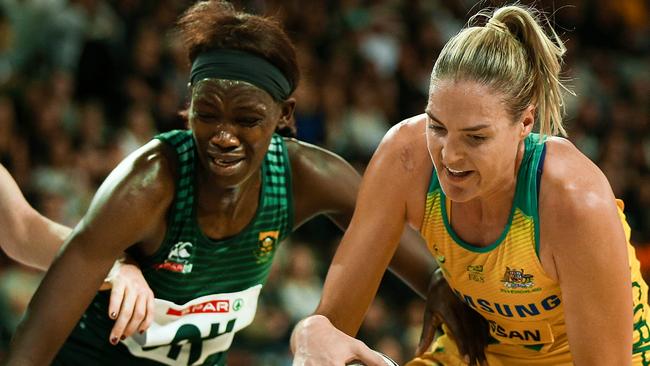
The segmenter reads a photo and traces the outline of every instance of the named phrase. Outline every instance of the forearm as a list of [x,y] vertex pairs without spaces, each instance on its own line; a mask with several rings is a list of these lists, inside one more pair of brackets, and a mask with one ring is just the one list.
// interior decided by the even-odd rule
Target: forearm
[[[631,364],[632,348],[633,341],[631,336],[633,327],[632,322],[625,320],[613,316],[609,326],[605,327],[594,326],[581,329],[571,329],[568,335],[570,348],[574,364],[577,366],[598,365],[627,365]],[[621,324],[628,324],[622,332],[621,330]],[[607,317],[607,313],[602,315]]]
[[351,336],[355,336],[376,293],[392,253],[368,252],[364,255],[340,253],[339,249],[330,267],[324,286],[320,304],[314,313],[324,315],[338,329]]
[[25,316],[13,338],[7,360],[9,365],[42,365],[49,364],[89,304],[113,262],[114,258],[103,258],[97,255],[91,256],[84,255],[79,251],[68,251],[56,261],[48,272],[31,301]]
[[422,298],[426,299],[428,289],[432,274],[438,266],[430,252],[428,250],[424,241],[418,233],[407,225],[401,237],[400,243],[390,263],[389,269],[407,285]]
[[[563,291],[563,301],[569,346],[575,365],[629,365],[631,361],[633,338],[633,316],[632,291],[629,285],[622,283],[614,290],[609,290],[613,287],[607,284],[599,283],[598,285],[590,284],[584,284],[579,294],[569,291]],[[609,270],[608,275],[612,277],[617,277],[616,271]],[[626,290],[619,292],[619,288]]]
[[29,205],[16,183],[3,166],[0,164],[0,207],[4,208],[0,212],[0,243],[5,253],[13,259],[27,265],[42,269],[47,269],[64,240],[69,234],[71,230],[48,219],[40,214]]
[[67,227],[52,221],[36,212],[35,210],[31,210],[17,228],[18,232],[15,239],[15,243],[8,248],[7,253],[11,258],[23,264],[43,270],[47,270],[56,256],[65,240],[71,232],[71,229]]

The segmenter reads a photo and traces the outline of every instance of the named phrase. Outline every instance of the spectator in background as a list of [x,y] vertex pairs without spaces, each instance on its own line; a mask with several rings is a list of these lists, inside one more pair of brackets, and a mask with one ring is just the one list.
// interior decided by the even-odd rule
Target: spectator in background
[[[42,94],[29,102],[24,98],[49,79],[65,61],[73,92],[70,104],[57,109],[67,112],[57,114],[55,128],[73,137],[74,175],[69,177],[81,188],[80,197],[93,192],[115,164],[117,132],[126,127],[126,109],[132,105],[124,101],[122,91],[130,89],[125,80],[130,61],[141,50],[134,46],[136,30],[146,23],[162,35],[158,72],[162,74],[162,90],[152,90],[154,105],[145,106],[153,113],[157,132],[185,127],[177,112],[187,101],[187,78],[189,68],[182,44],[175,35],[165,34],[187,2],[171,0],[151,1],[115,0],[70,1],[0,0],[0,29],[0,93],[15,117],[0,120],[0,154],[2,161],[39,211],[44,211],[40,203],[50,201],[49,185],[36,184],[35,166],[49,165],[46,152],[52,140],[39,138],[32,114],[41,109],[43,100],[56,99],[56,103],[66,103],[55,95]],[[304,86],[317,90],[306,100],[299,89],[296,119],[301,137],[333,150],[344,127],[342,114],[351,107],[351,84],[368,64],[358,41],[381,21],[373,19],[375,13],[393,14],[389,28],[397,26],[398,58],[397,70],[367,83],[369,89],[380,89],[385,81],[393,79],[397,85],[396,99],[381,99],[382,113],[391,123],[419,113],[426,104],[430,73],[433,62],[446,40],[460,29],[467,15],[475,11],[475,1],[362,1],[342,2],[319,0],[304,2],[242,0],[237,3],[254,13],[277,14],[299,47]],[[567,100],[567,126],[570,138],[595,164],[603,165],[601,150],[613,129],[611,103],[619,99],[630,103],[631,117],[622,129],[631,154],[636,155],[639,148],[645,151],[646,163],[650,160],[650,68],[650,31],[648,2],[643,0],[612,2],[596,0],[540,0],[534,5],[554,14],[552,21],[568,41],[566,77],[579,97]],[[647,199],[648,173],[635,162],[636,158],[618,160],[618,165],[629,175],[642,177],[629,180],[624,196],[626,213],[632,229],[632,239],[639,253],[650,246],[649,204]],[[87,101],[100,104],[107,131],[105,145],[89,150],[78,140],[82,111]],[[87,208],[90,199],[67,195],[62,198],[62,222],[74,223]],[[301,236],[312,238],[316,231],[319,239],[338,242],[339,229],[316,222],[302,228]],[[387,281],[382,284],[379,294],[419,301],[407,290]],[[57,10],[47,16],[33,17],[31,9],[38,4]],[[602,92],[609,81],[598,76],[602,68],[616,86],[608,95]],[[33,52],[32,41],[41,36],[47,45],[42,52]],[[360,158],[350,162],[361,171],[368,162]],[[611,13],[622,31],[610,31]],[[404,318],[406,314],[391,307],[392,318]],[[255,347],[245,348],[254,360],[245,365],[255,364]],[[36,21],[37,32],[23,32],[35,27],[24,23]],[[650,269],[650,256],[643,257],[642,264]],[[405,353],[411,354],[414,347],[405,345]],[[69,33],[73,28],[80,26],[83,32]],[[318,255],[319,266],[324,268],[323,256]],[[600,7],[604,16],[593,16]],[[7,267],[15,265],[2,258]],[[57,55],[61,48],[66,54]]]
[[0,163],[6,166],[9,170],[13,171],[18,182],[26,182],[30,173],[29,168],[29,147],[25,139],[19,129],[14,102],[10,96],[5,94],[0,94]]
[[301,319],[312,313],[316,308],[320,299],[322,287],[322,280],[318,275],[316,259],[312,251],[306,243],[294,242],[291,245],[287,263],[284,272],[283,278],[278,290],[282,308],[288,313],[293,326]]
[[148,142],[151,137],[156,134],[155,123],[152,115],[146,105],[134,104],[129,108],[127,109],[126,118],[126,125],[118,133],[117,144],[121,152],[120,160],[136,150],[141,146]]
[[14,61],[12,58],[12,54],[13,30],[10,22],[6,15],[4,9],[0,8],[0,88],[6,87],[12,78],[15,71]]

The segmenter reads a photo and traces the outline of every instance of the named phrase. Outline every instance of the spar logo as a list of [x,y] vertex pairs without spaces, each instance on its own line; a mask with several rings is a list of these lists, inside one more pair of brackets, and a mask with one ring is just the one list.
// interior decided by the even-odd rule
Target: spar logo
[[230,300],[214,300],[192,305],[182,309],[177,309],[169,308],[165,314],[175,316],[184,316],[190,314],[215,313],[227,313],[231,310],[238,311],[243,307],[244,303],[243,299],[239,298],[234,300],[231,307]]
[[171,249],[166,260],[162,263],[155,264],[154,267],[157,271],[161,269],[179,273],[189,273],[192,269],[191,259],[193,250],[193,244],[189,242],[178,242]]

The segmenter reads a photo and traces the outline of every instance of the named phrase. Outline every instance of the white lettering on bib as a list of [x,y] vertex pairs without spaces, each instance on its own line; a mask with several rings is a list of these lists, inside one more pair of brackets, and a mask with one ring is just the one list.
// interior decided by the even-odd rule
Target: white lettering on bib
[[121,341],[134,356],[150,359],[169,365],[197,365],[202,363],[211,355],[228,350],[236,332],[251,324],[255,314],[259,295],[262,285],[260,284],[239,292],[203,296],[181,305],[165,300],[155,299],[155,310],[154,321],[148,330],[142,334],[137,333]]

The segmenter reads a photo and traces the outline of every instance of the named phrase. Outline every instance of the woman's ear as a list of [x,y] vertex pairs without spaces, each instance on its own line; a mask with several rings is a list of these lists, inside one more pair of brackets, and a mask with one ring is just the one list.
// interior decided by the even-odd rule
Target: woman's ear
[[534,125],[536,109],[535,105],[530,104],[523,112],[521,118],[521,124],[522,128],[520,137],[523,141],[532,131]]
[[280,104],[281,111],[280,116],[276,130],[282,135],[290,137],[295,137],[296,133],[295,118],[293,117],[295,108],[296,102],[295,98],[289,98]]

